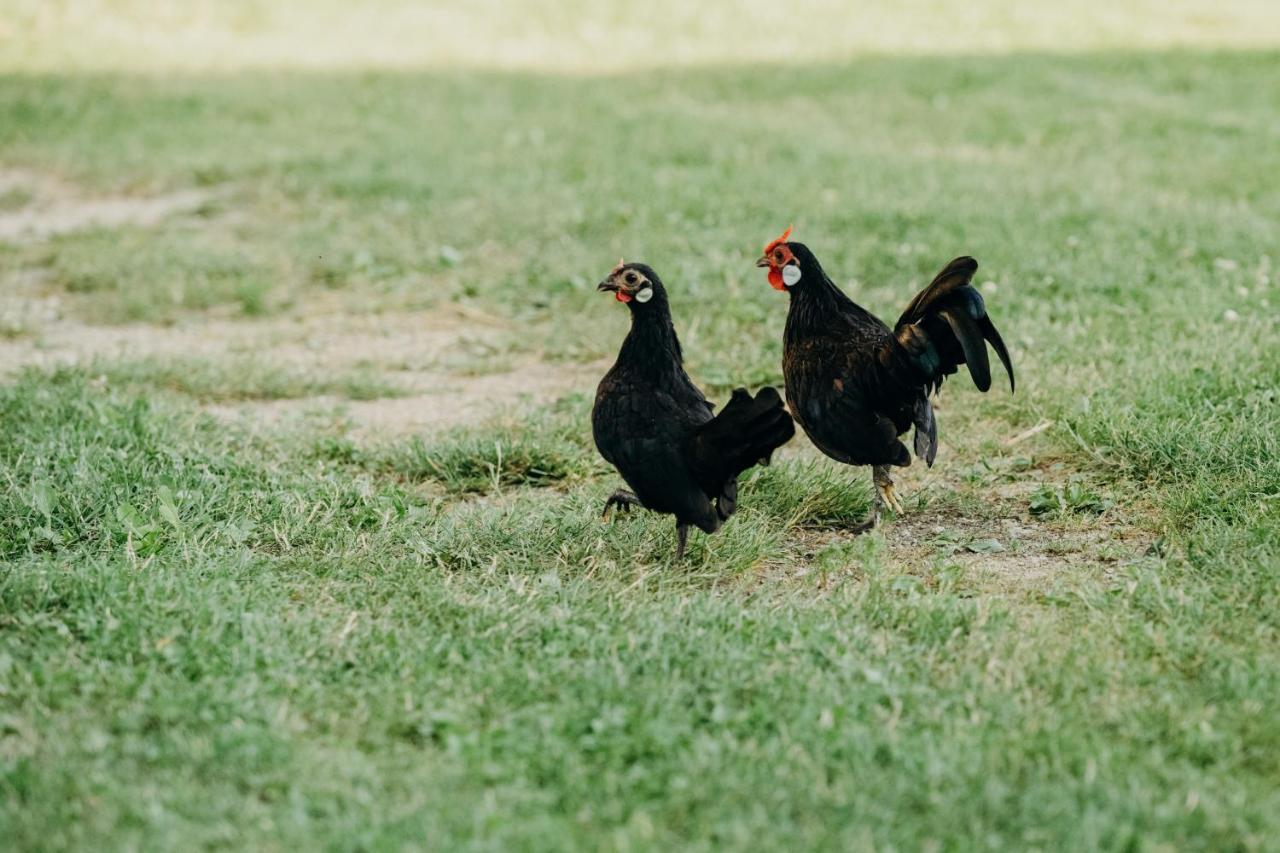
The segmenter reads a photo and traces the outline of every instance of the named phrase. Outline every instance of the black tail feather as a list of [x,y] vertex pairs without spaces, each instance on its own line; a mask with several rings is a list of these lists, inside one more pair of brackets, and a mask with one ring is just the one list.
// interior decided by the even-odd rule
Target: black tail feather
[[795,431],[795,426],[776,389],[767,386],[753,397],[745,388],[736,389],[730,400],[712,420],[703,425],[695,435],[691,449],[693,467],[705,492],[716,497],[721,518],[727,518],[736,507],[736,476],[756,464],[768,462],[774,450],[789,441]]
[[985,340],[989,342],[995,350],[1009,377],[1011,393],[1015,392],[1015,374],[1008,351],[998,331],[988,316],[984,315],[977,322]]
[[978,264],[972,257],[962,257],[954,260],[923,290],[914,298],[899,320],[894,332],[897,349],[902,356],[911,380],[934,389],[961,364],[966,364],[976,387],[985,393],[991,386],[990,362],[986,349],[988,342],[996,352],[1009,377],[1011,392],[1015,387],[1014,370],[1005,344],[986,312],[984,300],[971,281]]
[[972,378],[977,388],[983,392],[989,390],[991,383],[990,368],[985,341],[977,324],[963,308],[950,307],[939,312],[949,325],[963,352],[963,360],[967,365]]
[[917,401],[913,414],[913,420],[915,428],[914,441],[914,450],[917,457],[923,459],[928,466],[932,465],[936,457],[937,451],[937,425],[932,406],[927,396],[923,396]]

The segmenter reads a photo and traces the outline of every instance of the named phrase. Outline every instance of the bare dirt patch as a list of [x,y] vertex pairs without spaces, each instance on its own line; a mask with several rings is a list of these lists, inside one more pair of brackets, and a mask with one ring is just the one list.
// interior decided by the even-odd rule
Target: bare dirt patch
[[[1038,594],[1108,576],[1125,563],[1143,557],[1155,536],[1137,525],[1130,516],[1114,508],[1098,516],[1041,517],[1031,513],[1031,495],[1043,484],[1062,484],[1072,473],[1051,460],[1042,436],[1048,429],[1039,425],[1003,438],[996,444],[1005,452],[1027,453],[1040,461],[1034,466],[972,483],[959,474],[983,456],[978,447],[978,436],[1001,436],[1004,426],[977,413],[954,419],[951,429],[954,446],[945,440],[936,465],[931,469],[919,464],[893,471],[898,492],[908,509],[903,515],[883,515],[875,531],[864,535],[875,538],[878,557],[890,571],[926,580],[942,566],[960,567],[965,586],[999,594]],[[857,538],[849,529],[815,529],[796,531],[807,555],[815,555],[824,549]],[[987,458],[997,472],[1004,456]],[[869,476],[869,469],[859,469],[853,476]]]
[[[353,313],[343,296],[309,298],[305,314],[261,320],[234,320],[204,314],[169,326],[135,324],[100,326],[73,317],[73,300],[50,289],[39,271],[20,270],[7,276],[0,297],[0,377],[26,367],[49,367],[106,361],[199,359],[218,365],[252,364],[321,376],[361,370],[402,391],[395,399],[345,400],[331,397],[207,406],[218,417],[267,424],[319,414],[345,421],[358,434],[423,432],[476,421],[513,405],[547,402],[575,389],[590,390],[604,366],[547,364],[506,319],[460,305],[433,312]],[[94,196],[58,177],[22,170],[0,169],[0,241],[30,242],[88,227],[149,226],[197,209],[212,196],[207,190],[189,190],[157,196]]]
[[210,193],[204,190],[190,189],[159,195],[145,196],[87,196],[72,185],[49,176],[21,170],[0,170],[0,197],[14,200],[0,207],[0,240],[15,242],[37,240],[90,227],[152,226],[175,214],[196,210],[209,199]]
[[[1074,529],[1069,525],[1039,520],[1027,513],[1026,504],[1000,498],[991,508],[996,517],[974,517],[957,511],[932,508],[910,509],[903,517],[883,517],[875,532],[861,535],[878,537],[882,563],[893,572],[925,578],[940,565],[960,567],[967,584],[987,592],[1006,593],[1044,592],[1107,576],[1124,562],[1140,558],[1150,545],[1152,536],[1112,516],[1095,519],[1087,526]],[[843,530],[811,530],[798,533],[807,542],[805,550],[813,554],[833,544],[850,541],[855,535]]]
[[264,345],[261,336],[239,338],[227,350],[232,353],[256,352],[281,364],[307,370],[337,371],[357,367],[374,369],[405,391],[405,396],[367,400],[342,400],[326,397],[226,406],[210,406],[209,410],[220,417],[274,423],[324,412],[346,423],[352,435],[358,439],[431,432],[481,421],[511,406],[545,404],[575,390],[591,390],[603,369],[600,365],[553,364],[542,360],[539,352],[512,348],[510,330],[504,320],[471,310],[451,309],[435,312],[350,318],[343,316],[316,317],[267,333],[275,342]]
[[551,367],[534,359],[525,359],[517,369],[490,374],[462,377],[445,372],[420,372],[414,376],[419,392],[408,396],[370,400],[346,400],[325,396],[296,400],[210,405],[205,410],[227,421],[244,421],[265,426],[277,426],[293,421],[316,417],[342,422],[351,436],[359,440],[390,436],[431,433],[461,425],[476,423],[511,407],[548,403],[576,390],[591,389],[595,380],[590,371],[581,368]]
[[291,400],[208,405],[207,410],[224,419],[271,425],[317,415],[343,420],[358,437],[426,432],[479,421],[513,405],[546,403],[574,390],[591,390],[605,366],[553,364],[541,360],[538,351],[522,349],[505,320],[468,309],[352,316],[339,305],[311,305],[311,315],[257,321],[196,319],[165,327],[140,324],[93,326],[65,316],[60,297],[33,294],[5,299],[5,313],[33,318],[30,334],[0,338],[0,375],[30,366],[46,368],[108,360],[199,358],[217,364],[258,363],[313,375],[338,374],[356,369],[373,373],[403,391],[401,396],[387,399],[345,400],[325,396]]

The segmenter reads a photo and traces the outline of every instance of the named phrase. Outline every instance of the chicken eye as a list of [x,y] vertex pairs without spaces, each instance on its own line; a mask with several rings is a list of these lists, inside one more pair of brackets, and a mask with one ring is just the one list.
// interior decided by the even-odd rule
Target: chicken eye
[[780,264],[783,262],[783,255],[780,250],[776,250],[774,256],[775,261]]
[[626,282],[629,284],[633,284],[636,282],[637,278],[634,273],[628,273],[625,278]]

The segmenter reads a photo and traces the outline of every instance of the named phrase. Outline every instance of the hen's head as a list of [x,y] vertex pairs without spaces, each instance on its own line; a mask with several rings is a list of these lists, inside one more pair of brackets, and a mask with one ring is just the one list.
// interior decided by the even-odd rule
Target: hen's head
[[632,309],[636,310],[650,303],[658,296],[658,302],[665,300],[665,291],[661,281],[652,268],[642,263],[629,263],[621,260],[597,286],[597,290],[604,292],[613,292],[617,301],[629,304]]
[[762,256],[756,262],[756,267],[767,268],[769,284],[778,291],[786,291],[796,286],[807,277],[813,277],[820,273],[816,260],[804,244],[789,241],[792,230],[790,225],[780,236],[765,245]]

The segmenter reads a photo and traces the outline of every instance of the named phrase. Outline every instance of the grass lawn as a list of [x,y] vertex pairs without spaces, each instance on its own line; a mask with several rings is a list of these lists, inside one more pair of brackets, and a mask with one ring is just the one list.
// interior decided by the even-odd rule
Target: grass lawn
[[[1050,24],[1018,18],[1015,4],[983,0],[968,23],[933,18],[920,37],[888,11],[880,44],[851,24],[810,55],[778,49],[740,20],[727,48],[705,27],[680,35],[654,65],[591,55],[641,26],[625,12],[587,14],[591,24],[557,66],[548,12],[517,12],[500,24],[390,4],[408,33],[450,23],[482,43],[529,48],[495,57],[462,41],[433,64],[393,51],[383,67],[339,63],[340,38],[304,50],[286,35],[300,5],[192,22],[170,8],[154,27],[70,26],[18,0],[0,43],[0,217],[45,216],[47,234],[0,236],[0,831],[10,849],[970,849],[1274,849],[1280,825],[1280,186],[1280,26],[1265,4],[1174,4],[1182,18],[1121,38],[1152,4],[1122,4],[1068,54],[1052,52]],[[760,246],[789,223],[856,300],[889,318],[953,255],[974,254],[990,312],[1013,351],[1019,392],[976,393],[962,374],[943,389],[938,464],[903,476],[908,515],[856,539],[839,527],[866,512],[870,477],[816,455],[804,438],[743,484],[739,515],[676,565],[671,519],[636,514],[605,526],[598,512],[617,482],[589,441],[590,395],[626,329],[625,311],[593,287],[619,256],[651,263],[666,280],[691,374],[721,401],[735,384],[778,384],[785,301],[752,265]],[[483,414],[419,431],[370,428],[365,413],[411,411],[417,400]],[[203,25],[264,53],[225,58],[172,48]],[[151,213],[63,228],[77,206],[143,203]],[[949,21],[984,33],[970,52],[944,43]],[[354,327],[380,329],[377,349],[343,337]],[[297,335],[320,322],[331,345],[306,347]],[[104,4],[126,22],[138,3]]]

